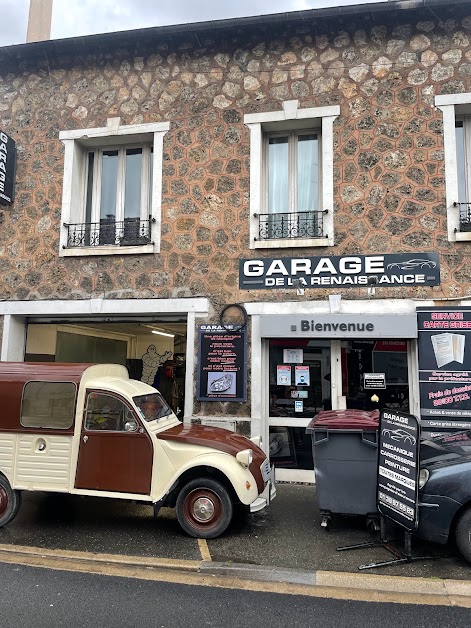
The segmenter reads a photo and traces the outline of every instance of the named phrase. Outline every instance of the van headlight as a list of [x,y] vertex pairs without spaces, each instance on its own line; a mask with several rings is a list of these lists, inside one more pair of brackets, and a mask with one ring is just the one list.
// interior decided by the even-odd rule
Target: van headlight
[[424,487],[428,480],[431,473],[427,470],[429,469],[421,468],[419,474],[418,486],[420,490]]
[[251,449],[247,449],[241,451],[236,454],[236,460],[243,466],[247,468],[249,467],[252,462],[253,458],[253,454]]

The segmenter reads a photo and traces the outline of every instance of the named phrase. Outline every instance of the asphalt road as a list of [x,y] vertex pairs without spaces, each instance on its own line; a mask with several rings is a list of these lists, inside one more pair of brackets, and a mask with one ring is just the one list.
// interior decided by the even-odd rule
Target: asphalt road
[[469,609],[453,607],[408,605],[323,599],[296,595],[196,586],[68,572],[6,564],[0,564],[0,626],[7,628],[42,628],[94,626],[98,628],[149,626],[157,628],[201,628],[205,627],[250,628],[256,625],[284,628],[290,628],[318,626],[324,628],[365,628],[365,626],[405,628],[443,628],[447,626],[458,628],[469,626]]

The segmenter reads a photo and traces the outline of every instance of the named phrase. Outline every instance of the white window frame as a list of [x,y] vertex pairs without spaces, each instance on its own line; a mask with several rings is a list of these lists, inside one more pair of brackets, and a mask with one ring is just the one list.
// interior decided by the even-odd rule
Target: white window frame
[[460,94],[443,94],[435,97],[435,106],[443,112],[443,125],[444,147],[447,224],[448,241],[452,242],[459,241],[471,241],[471,232],[460,232],[460,209],[458,205],[458,172],[456,138],[455,123],[457,119],[471,114],[471,93],[462,93]]
[[[162,199],[163,138],[170,128],[170,122],[129,125],[120,125],[120,117],[107,119],[107,127],[66,131],[60,132],[59,139],[64,143],[64,171],[59,256],[63,257],[76,256],[160,253],[162,213]],[[153,145],[153,164],[151,185],[152,189],[152,202],[149,210],[151,243],[141,246],[104,245],[67,248],[67,229],[65,225],[85,222],[87,160],[90,149],[98,149],[129,148],[143,145],[148,144]],[[94,185],[98,184],[99,177],[94,177]],[[91,215],[96,217],[96,208]],[[124,188],[120,191],[124,195]]]
[[[340,111],[340,105],[300,109],[298,99],[282,102],[283,110],[277,111],[249,114],[244,115],[244,121],[250,132],[250,249],[270,249],[330,246],[334,246],[334,220],[333,211],[334,207],[333,162],[333,124]],[[266,202],[265,169],[264,165],[265,159],[264,143],[266,135],[273,132],[291,130],[298,131],[320,129],[321,155],[321,163],[319,177],[321,191],[320,202],[320,210],[326,210],[323,219],[324,238],[290,238],[271,240],[259,240],[259,214],[265,213]]]

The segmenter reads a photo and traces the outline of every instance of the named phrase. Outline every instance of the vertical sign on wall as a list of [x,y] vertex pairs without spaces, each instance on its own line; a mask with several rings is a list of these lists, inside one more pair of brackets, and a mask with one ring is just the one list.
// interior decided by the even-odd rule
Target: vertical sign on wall
[[12,203],[14,199],[16,168],[16,145],[14,140],[0,129],[0,204],[6,205]]
[[420,409],[423,428],[434,430],[446,429],[471,429],[471,308],[463,307],[454,308],[419,308],[418,313],[418,340],[420,396]]
[[220,325],[199,325],[198,349],[197,392],[197,401],[247,401],[246,384],[247,380],[246,367],[247,343],[246,330],[231,331]]
[[418,420],[415,416],[395,411],[384,411],[380,413],[379,434],[378,461],[378,477],[377,500],[378,509],[382,514],[410,531],[415,530],[418,524],[418,485],[419,463],[420,428]]

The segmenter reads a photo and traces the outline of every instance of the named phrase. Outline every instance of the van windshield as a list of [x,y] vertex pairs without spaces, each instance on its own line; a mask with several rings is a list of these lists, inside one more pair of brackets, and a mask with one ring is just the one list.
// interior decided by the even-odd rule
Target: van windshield
[[140,412],[142,418],[149,422],[158,419],[171,415],[173,412],[161,395],[157,393],[133,397],[133,400]]

